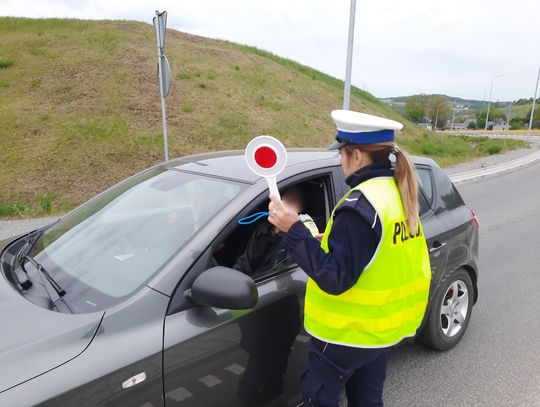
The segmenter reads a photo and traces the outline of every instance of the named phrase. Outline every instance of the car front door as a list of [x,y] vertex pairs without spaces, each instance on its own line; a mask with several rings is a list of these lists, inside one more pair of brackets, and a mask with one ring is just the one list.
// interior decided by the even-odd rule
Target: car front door
[[166,317],[164,336],[164,379],[165,401],[167,406],[284,406],[288,405],[288,400],[294,398],[299,390],[290,385],[300,376],[303,362],[296,357],[291,357],[291,352],[298,351],[308,338],[301,334],[301,305],[306,276],[300,269],[296,268],[257,285],[259,299],[256,308],[238,311],[205,307],[195,307],[176,312]]
[[[259,300],[255,308],[244,310],[231,310],[189,305],[183,294],[198,274],[216,263],[216,254],[228,239],[218,237],[203,254],[190,271],[186,280],[181,282],[173,296],[164,327],[164,389],[166,406],[184,406],[188,407],[221,406],[233,407],[238,406],[295,406],[300,404],[300,377],[306,365],[308,335],[304,332],[302,323],[305,286],[308,276],[293,263],[278,271],[256,279]],[[324,175],[311,173],[289,180],[289,184],[318,176],[325,179],[324,198],[327,213],[336,200],[330,173]],[[239,218],[251,213],[264,202],[265,196],[259,202],[255,202],[239,214]],[[223,235],[233,234],[225,228]]]

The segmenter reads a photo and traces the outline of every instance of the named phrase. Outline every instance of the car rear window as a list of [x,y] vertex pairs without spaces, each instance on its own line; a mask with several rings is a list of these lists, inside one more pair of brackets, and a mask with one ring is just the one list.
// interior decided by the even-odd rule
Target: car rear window
[[433,180],[431,170],[424,168],[417,168],[417,172],[419,181],[419,185],[423,192],[429,204],[433,203]]
[[464,203],[459,193],[451,181],[448,177],[442,170],[438,170],[436,176],[437,184],[437,206],[436,211],[439,212],[445,211],[452,210],[461,206],[465,204]]

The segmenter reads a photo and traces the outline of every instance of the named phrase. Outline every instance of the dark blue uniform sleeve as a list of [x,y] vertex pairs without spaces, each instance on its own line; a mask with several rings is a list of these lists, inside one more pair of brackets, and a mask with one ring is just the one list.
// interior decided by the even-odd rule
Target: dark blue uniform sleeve
[[352,208],[343,208],[335,213],[332,229],[329,236],[329,253],[325,253],[320,246],[320,242],[314,238],[305,226],[299,221],[294,224],[286,235],[284,243],[289,253],[296,262],[318,285],[324,291],[330,294],[338,295],[348,290],[356,283],[362,272],[373,256],[379,241],[374,230],[365,218]]

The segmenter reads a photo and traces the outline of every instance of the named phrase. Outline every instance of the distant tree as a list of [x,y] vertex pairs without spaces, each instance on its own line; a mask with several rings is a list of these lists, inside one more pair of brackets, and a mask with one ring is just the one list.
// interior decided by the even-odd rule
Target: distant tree
[[[532,128],[535,129],[540,129],[540,107],[537,105],[535,108],[534,116],[533,117]],[[531,114],[531,110],[530,109],[524,121],[524,124],[527,129],[529,124]]]
[[510,124],[510,130],[516,130],[525,129],[526,127],[525,122],[525,118],[523,117],[515,117],[511,119]]
[[[483,110],[479,112],[478,112],[476,116],[476,122],[477,128],[482,129],[486,128],[485,127],[487,112],[487,110]],[[498,110],[494,110],[490,109],[489,116],[489,121],[493,121],[496,119],[506,120],[506,116],[505,112]]]
[[426,111],[428,96],[421,94],[419,95],[415,95],[408,98],[405,105],[405,109],[407,117],[412,121],[416,123],[422,122],[426,115]]
[[428,104],[427,113],[430,120],[433,126],[434,130],[439,129],[445,128],[451,112],[451,105],[447,97],[440,95],[430,97]]
[[474,130],[477,128],[477,125],[475,121],[471,121],[468,125],[468,128]]

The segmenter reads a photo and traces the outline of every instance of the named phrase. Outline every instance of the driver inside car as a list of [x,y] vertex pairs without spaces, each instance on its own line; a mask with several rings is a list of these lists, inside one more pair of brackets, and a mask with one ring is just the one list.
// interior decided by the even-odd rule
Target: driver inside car
[[[281,232],[266,220],[260,223],[252,234],[243,253],[239,257],[233,267],[233,268],[251,276],[259,275],[270,272],[285,264],[289,261],[289,255],[282,244],[284,233]],[[282,194],[282,200],[299,214],[303,211],[303,198],[301,190],[297,187],[292,187],[285,190]]]

